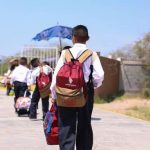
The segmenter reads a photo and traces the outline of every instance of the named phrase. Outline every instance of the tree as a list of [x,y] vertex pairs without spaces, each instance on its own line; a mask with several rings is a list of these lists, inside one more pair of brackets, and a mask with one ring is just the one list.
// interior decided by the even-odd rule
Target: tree
[[135,43],[134,47],[133,48],[137,56],[141,59],[142,59],[142,60],[146,65],[145,64],[143,68],[146,72],[148,77],[145,79],[146,83],[146,85],[149,89],[150,87],[150,33],[147,33],[144,37],[144,38],[136,42]]
[[130,44],[131,45],[127,45],[110,53],[108,54],[111,55],[113,59],[121,58],[126,59],[137,59],[137,58],[134,52],[133,53],[133,48],[131,47],[134,47]]
[[133,48],[137,56],[145,62],[150,65],[150,33],[149,33],[145,35],[143,39],[140,40],[135,43]]

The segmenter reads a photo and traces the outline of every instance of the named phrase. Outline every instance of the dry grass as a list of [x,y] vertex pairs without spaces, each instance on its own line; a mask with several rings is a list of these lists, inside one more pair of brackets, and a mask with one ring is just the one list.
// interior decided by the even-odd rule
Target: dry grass
[[125,99],[118,101],[114,101],[110,103],[100,104],[96,104],[96,107],[103,109],[112,111],[120,113],[131,116],[145,120],[146,120],[150,121],[150,100],[146,99],[134,98],[130,99]]
[[6,87],[0,86],[0,90],[6,90]]
[[126,113],[126,115],[132,116],[138,118],[145,120],[150,121],[150,106],[148,106],[144,105],[146,106],[137,107],[133,107],[133,108],[128,110]]

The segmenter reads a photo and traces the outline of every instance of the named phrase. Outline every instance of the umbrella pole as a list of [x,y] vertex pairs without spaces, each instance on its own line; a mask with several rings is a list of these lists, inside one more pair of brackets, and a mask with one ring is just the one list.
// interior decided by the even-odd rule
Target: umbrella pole
[[60,49],[61,52],[62,50],[62,44],[61,37],[59,37]]

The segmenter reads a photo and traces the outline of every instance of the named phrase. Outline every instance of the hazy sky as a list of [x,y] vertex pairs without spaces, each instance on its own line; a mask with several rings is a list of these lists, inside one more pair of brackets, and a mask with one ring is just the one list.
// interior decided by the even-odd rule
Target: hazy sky
[[102,55],[106,55],[113,50],[122,47],[126,45],[132,43],[142,37],[146,33],[150,31],[150,0],[0,0],[0,55],[12,55],[20,51],[22,46],[25,44],[31,43],[32,38],[39,32],[47,28],[57,25],[57,21],[61,25],[73,27],[79,24],[82,24],[87,26],[89,30],[90,38],[88,45],[92,50],[101,51]]

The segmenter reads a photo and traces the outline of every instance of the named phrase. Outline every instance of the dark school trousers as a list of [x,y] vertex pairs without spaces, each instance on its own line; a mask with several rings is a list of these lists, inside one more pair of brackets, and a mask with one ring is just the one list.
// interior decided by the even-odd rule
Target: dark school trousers
[[7,84],[6,87],[6,95],[10,96],[9,95],[10,91],[11,91],[12,87],[9,86],[11,85]]
[[[40,99],[40,93],[37,85],[37,83],[33,93],[31,100],[30,113],[30,117],[32,118],[36,118],[37,114],[37,106]],[[42,106],[43,118],[43,120],[46,114],[49,109],[49,96],[48,96],[44,98],[42,98]]]
[[[91,116],[93,108],[94,96],[94,91],[93,86],[88,86],[87,88],[87,92],[88,96],[86,105],[84,107],[80,108],[72,108],[62,107],[58,107],[58,118],[59,136],[59,142],[60,150],[74,150],[75,148],[75,142],[76,144],[76,149],[79,150],[92,150],[93,142],[93,133],[91,123]],[[75,141],[76,139],[76,143]]]
[[27,89],[27,83],[16,81],[14,83],[14,92],[15,94],[14,103],[16,103],[17,99],[20,97],[24,96],[24,94]]

